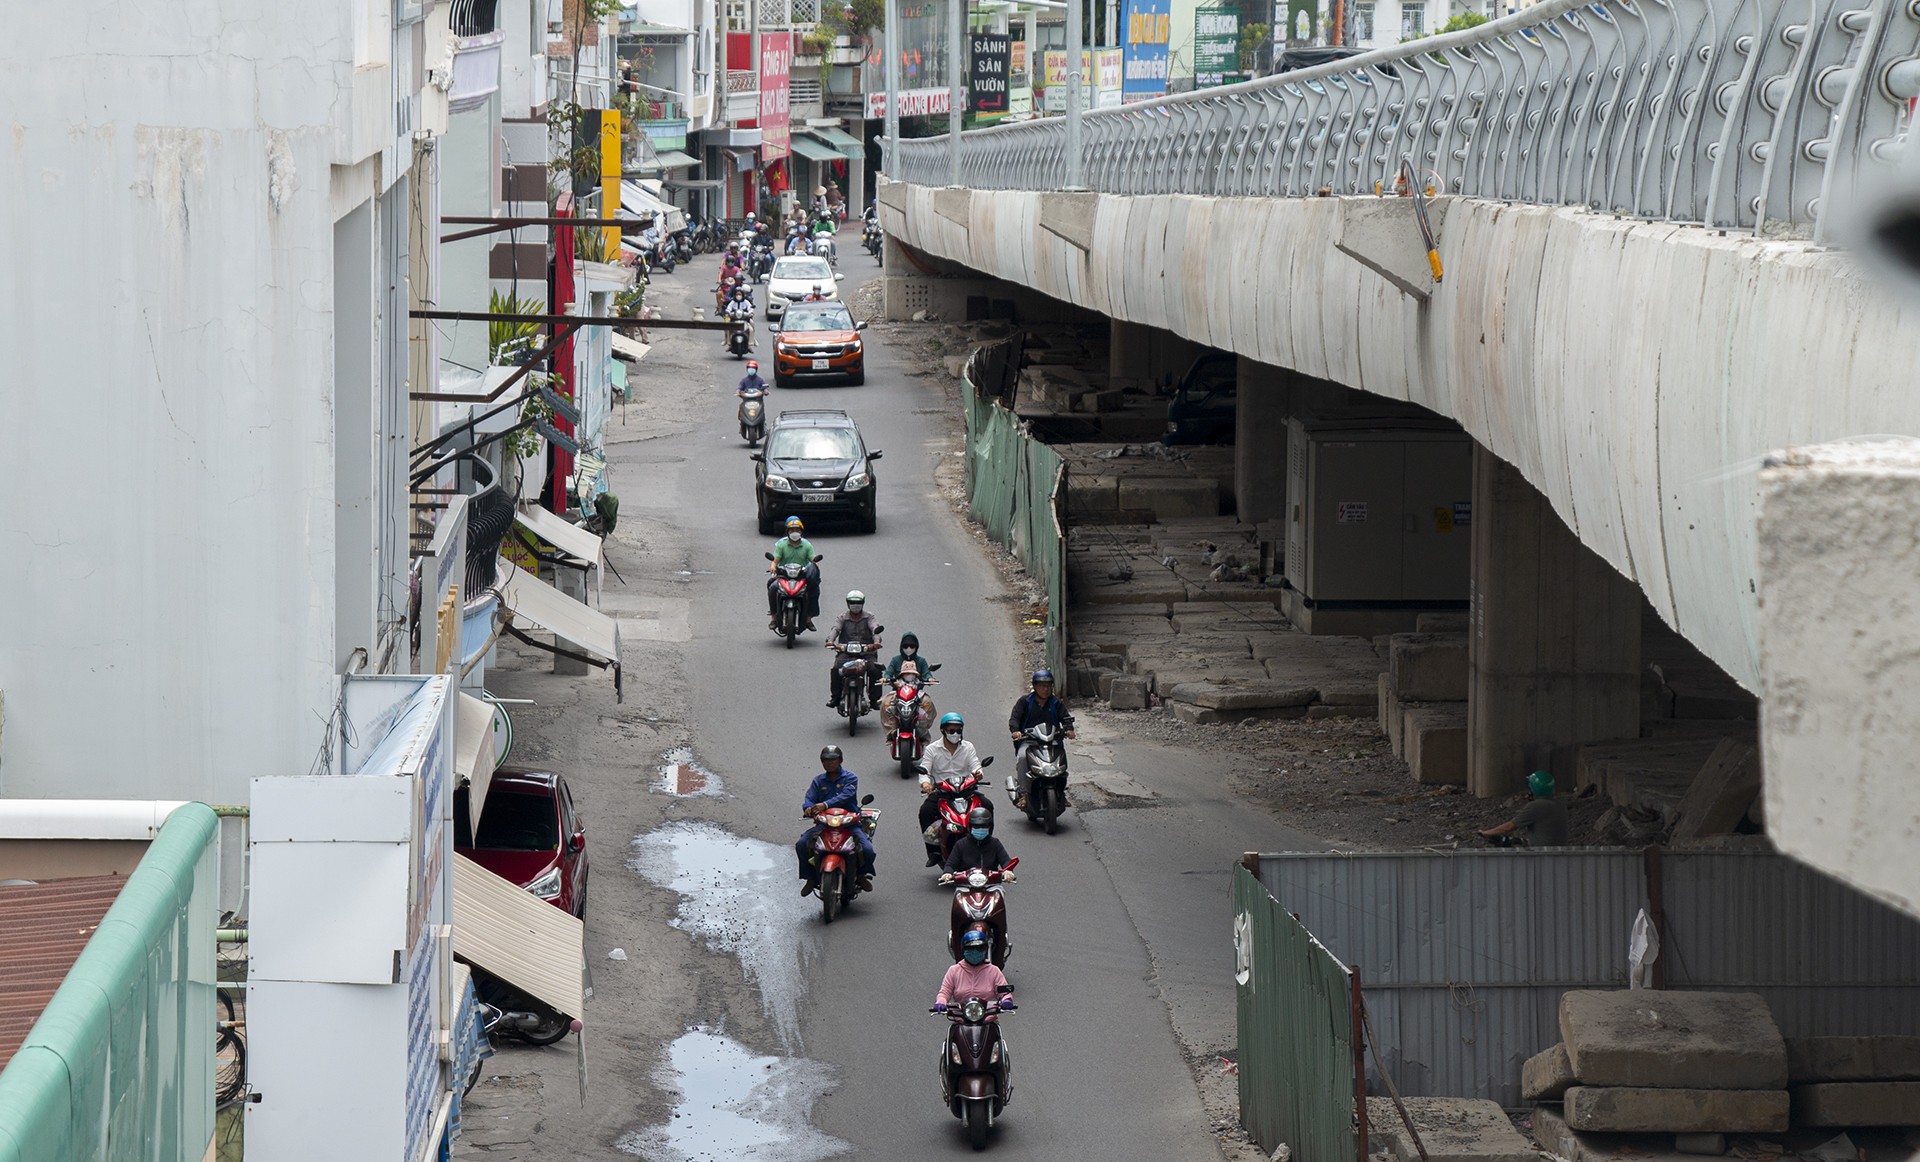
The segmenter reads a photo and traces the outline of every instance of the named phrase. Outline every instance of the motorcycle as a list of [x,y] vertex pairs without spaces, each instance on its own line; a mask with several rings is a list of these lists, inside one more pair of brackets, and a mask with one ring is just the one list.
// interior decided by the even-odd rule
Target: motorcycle
[[[764,436],[765,426],[764,390],[752,389],[739,393],[738,417],[742,438],[751,446],[758,445]],[[802,578],[802,596],[804,600],[804,572]]]
[[988,1018],[1013,1012],[1014,1006],[1002,999],[969,998],[957,1005],[948,1005],[945,1015],[951,1023],[946,1047],[940,1058],[941,1096],[953,1115],[965,1122],[971,1146],[976,1151],[985,1149],[993,1122],[1010,1102],[1013,1095],[1010,1057],[996,1021]]
[[825,258],[831,267],[837,267],[837,247],[835,239],[831,233],[815,233],[810,240],[811,253],[815,256]]
[[[791,649],[807,622],[807,584],[805,567],[797,563],[781,565],[774,573],[774,581],[779,593],[775,631],[785,638],[787,648]],[[825,556],[816,554],[812,560],[816,564],[823,560]],[[774,559],[770,551],[764,555],[770,561]],[[742,408],[744,425],[745,399]]]
[[[893,707],[894,724],[890,736],[890,755],[898,764],[902,779],[911,777],[918,772],[924,741],[921,734],[924,711],[924,683],[917,685],[904,679],[895,683]],[[927,683],[933,681],[930,674],[941,667],[935,663],[928,671]]]
[[940,875],[938,883],[956,885],[947,940],[948,955],[958,962],[963,938],[968,931],[979,930],[989,938],[990,959],[995,966],[1004,968],[1011,950],[1003,885],[1015,881],[1014,870],[1020,860],[1015,856],[1003,869],[991,870],[975,868],[959,875],[949,873]]
[[500,1036],[511,1037],[534,1046],[550,1045],[583,1028],[582,1021],[567,1016],[475,965],[470,966],[475,992],[483,1014],[483,1027],[490,1040]]
[[[940,863],[944,865],[959,837],[968,831],[970,812],[978,806],[993,810],[985,792],[991,788],[991,784],[968,771],[957,781],[943,781],[929,793],[937,798],[938,812],[933,826],[937,831],[937,836],[927,838],[928,843],[937,843]],[[983,770],[994,761],[993,755],[980,760]]]
[[673,234],[670,246],[676,262],[681,263],[691,262],[696,254],[691,232],[685,228]]
[[862,234],[862,243],[867,252],[877,260],[881,261],[882,241],[882,235],[877,223],[870,222],[865,225]]
[[737,360],[745,358],[751,351],[751,333],[752,315],[738,316],[729,315],[728,320],[737,324],[728,334],[728,350]]
[[1029,790],[1026,813],[1030,822],[1041,824],[1048,835],[1057,834],[1057,819],[1066,809],[1065,787],[1067,778],[1066,756],[1063,735],[1060,729],[1050,724],[1042,723],[1030,728],[1023,737],[1031,742],[1026,758]]
[[818,886],[815,893],[820,897],[824,923],[831,924],[837,913],[845,909],[861,891],[854,863],[859,859],[860,847],[854,835],[854,828],[863,828],[871,839],[877,826],[880,811],[865,809],[876,798],[869,793],[860,800],[860,811],[831,808],[817,812],[812,819],[823,828],[813,842],[814,864],[818,870]]
[[752,283],[758,284],[766,280],[770,273],[774,259],[772,244],[770,240],[756,240],[750,251],[747,264],[748,276]]
[[856,736],[858,719],[872,710],[877,702],[878,682],[881,668],[876,660],[869,656],[879,650],[877,643],[858,646],[852,649],[844,648],[839,644],[829,642],[826,648],[838,650],[840,657],[838,663],[841,680],[841,703],[838,712],[847,719],[849,735]]

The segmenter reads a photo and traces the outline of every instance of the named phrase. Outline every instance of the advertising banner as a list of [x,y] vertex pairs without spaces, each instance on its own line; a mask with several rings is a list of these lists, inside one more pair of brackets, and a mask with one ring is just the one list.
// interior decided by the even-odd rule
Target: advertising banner
[[1171,0],[1126,0],[1124,35],[1124,73],[1121,88],[1123,100],[1129,102],[1151,99],[1165,94],[1168,73],[1171,20]]
[[1010,37],[1002,34],[976,32],[970,35],[969,102],[968,110],[981,122],[997,121],[1008,113],[1010,49]]
[[785,157],[789,151],[790,127],[790,71],[793,52],[791,35],[775,33],[763,35],[759,68],[759,123],[762,133],[762,161],[769,162]]
[[[1064,113],[1066,109],[1068,74],[1066,50],[1048,50],[1042,56],[1044,109],[1050,113]],[[1093,55],[1091,51],[1082,49],[1082,62],[1083,108],[1093,108]]]
[[[900,117],[943,116],[949,112],[951,105],[951,91],[945,88],[924,88],[901,91],[898,95]],[[874,91],[867,94],[867,119],[882,119],[885,115],[885,91]]]
[[1026,118],[1033,113],[1033,104],[1028,43],[1024,40],[1016,40],[1010,45],[1008,117]]
[[1237,8],[1202,6],[1195,11],[1193,62],[1196,88],[1212,87],[1227,83],[1227,77],[1238,71],[1239,15]]
[[[1094,63],[1095,95],[1092,108],[1111,108],[1120,106],[1123,99],[1123,73],[1127,50],[1120,48],[1106,48],[1095,51]],[[1163,63],[1164,67],[1164,46],[1163,42]]]

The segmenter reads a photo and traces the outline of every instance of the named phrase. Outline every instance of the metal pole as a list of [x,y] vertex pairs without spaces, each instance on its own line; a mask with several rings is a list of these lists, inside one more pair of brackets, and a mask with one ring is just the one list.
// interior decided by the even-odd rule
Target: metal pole
[[951,50],[949,54],[950,83],[949,138],[949,186],[958,187],[961,183],[961,135],[964,104],[963,89],[963,74],[967,58],[967,14],[968,0],[947,0],[952,10],[951,33]]
[[[754,112],[755,123],[764,129],[760,115],[762,97],[760,93],[761,57],[762,46],[760,0],[747,0],[749,12],[750,56],[749,66],[752,71],[756,104]],[[759,197],[762,184],[765,163],[763,151],[761,161],[754,167],[752,180],[753,186],[747,200],[763,219],[769,214],[768,208],[760,204]],[[777,241],[779,224],[776,220],[774,235]]]
[[884,129],[887,142],[886,168],[891,179],[900,181],[901,175],[898,153],[899,143],[899,75],[900,49],[898,0],[884,0],[885,88]]
[[1082,117],[1084,73],[1083,62],[1083,0],[1068,0],[1066,19],[1067,48],[1066,153],[1066,188],[1084,189],[1082,138]]

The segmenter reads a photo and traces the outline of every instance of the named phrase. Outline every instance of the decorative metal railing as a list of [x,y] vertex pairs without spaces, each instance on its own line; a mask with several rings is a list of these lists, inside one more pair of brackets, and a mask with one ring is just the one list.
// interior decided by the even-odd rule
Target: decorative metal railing
[[[1891,169],[1904,142],[1920,87],[1920,0],[1550,0],[1489,24],[1295,72],[1084,114],[1084,187],[1108,193],[1267,196],[1363,193],[1390,186],[1406,160],[1438,192],[1519,202],[1585,206],[1626,216],[1823,238],[1822,208],[1842,203],[1870,170]],[[985,189],[1058,189],[1067,186],[1066,121],[1051,118],[966,132],[960,146],[960,185]],[[907,182],[950,185],[948,138],[904,139],[887,169]]]

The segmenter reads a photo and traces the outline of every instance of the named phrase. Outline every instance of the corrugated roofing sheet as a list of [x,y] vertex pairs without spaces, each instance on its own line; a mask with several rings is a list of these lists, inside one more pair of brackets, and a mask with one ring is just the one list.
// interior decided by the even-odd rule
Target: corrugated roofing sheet
[[13,1057],[127,881],[122,876],[95,876],[32,884],[0,886],[0,1069]]

